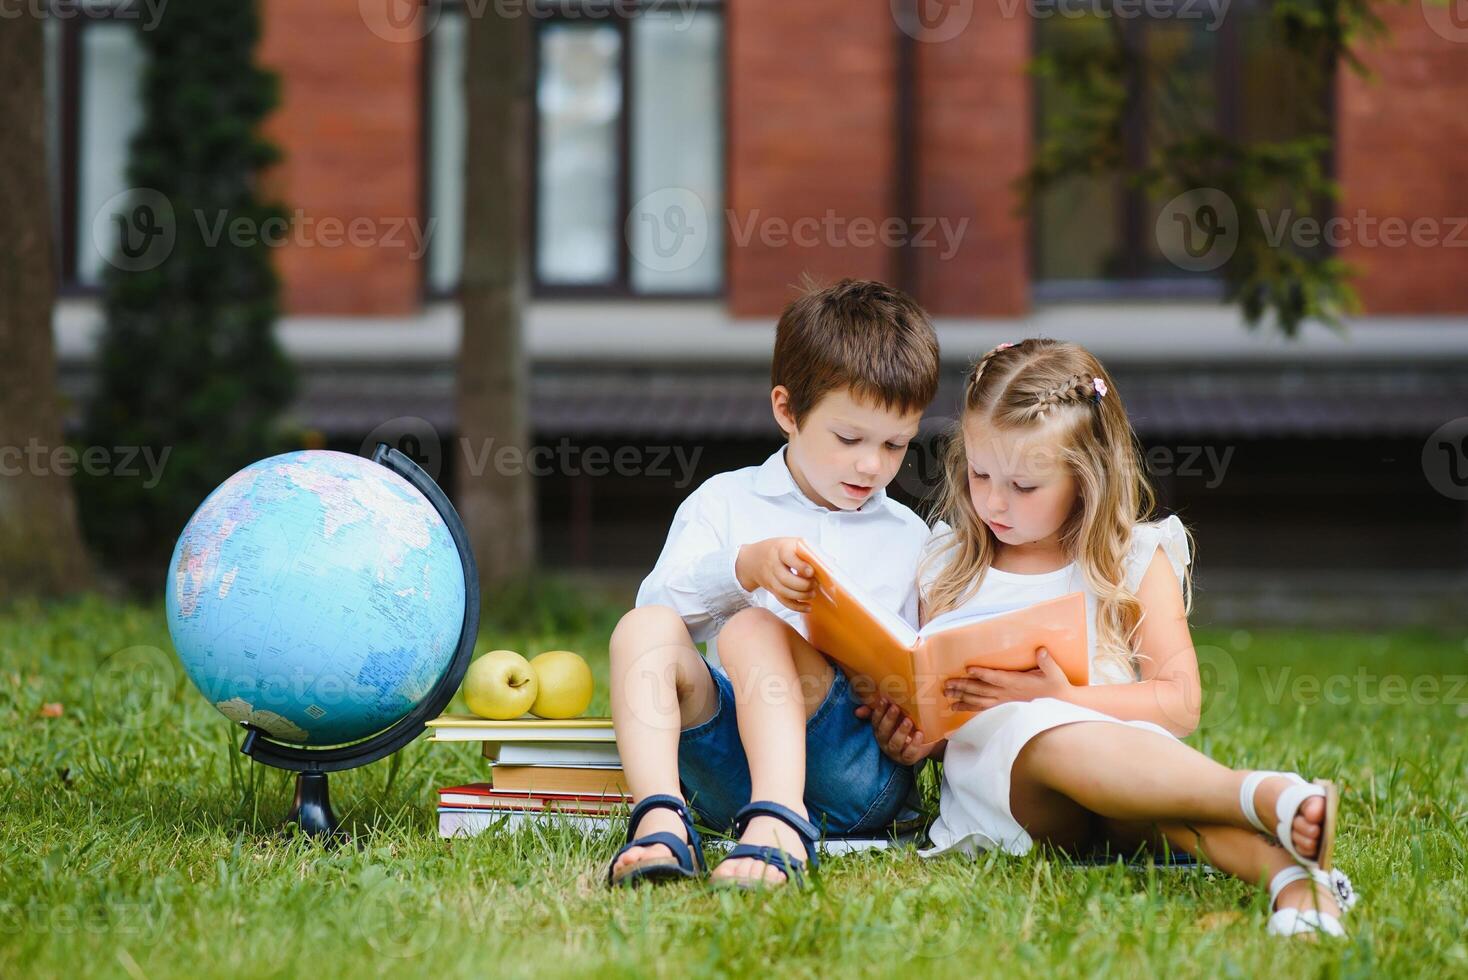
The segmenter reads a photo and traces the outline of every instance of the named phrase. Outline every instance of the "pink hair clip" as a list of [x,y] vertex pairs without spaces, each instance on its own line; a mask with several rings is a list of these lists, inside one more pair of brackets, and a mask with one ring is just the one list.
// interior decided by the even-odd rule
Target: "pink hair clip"
[[1107,394],[1109,389],[1103,379],[1097,377],[1093,379],[1093,386],[1095,393],[1095,398],[1098,403],[1101,398]]
[[997,345],[994,349],[995,352],[1001,351],[1010,348],[1014,346],[1013,344],[1008,342],[1004,342]]

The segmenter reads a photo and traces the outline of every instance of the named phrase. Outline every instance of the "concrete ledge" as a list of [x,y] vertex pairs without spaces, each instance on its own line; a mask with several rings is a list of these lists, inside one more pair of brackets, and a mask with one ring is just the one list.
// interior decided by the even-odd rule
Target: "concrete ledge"
[[[1116,366],[1144,366],[1228,364],[1417,363],[1441,367],[1446,360],[1468,362],[1468,317],[1359,317],[1350,322],[1344,335],[1311,323],[1292,341],[1266,326],[1251,331],[1233,308],[1210,303],[1058,303],[1040,307],[1029,317],[1009,319],[938,319],[936,323],[946,363],[965,364],[997,343],[1039,335],[1075,340]],[[526,339],[529,356],[537,363],[760,365],[768,362],[774,319],[734,319],[719,302],[634,301],[558,301],[533,303],[527,312]],[[283,317],[277,328],[287,352],[300,363],[450,363],[458,347],[461,319],[457,304],[439,301],[408,317]],[[58,303],[54,322],[58,355],[63,362],[88,362],[102,318],[95,299],[69,299]]]

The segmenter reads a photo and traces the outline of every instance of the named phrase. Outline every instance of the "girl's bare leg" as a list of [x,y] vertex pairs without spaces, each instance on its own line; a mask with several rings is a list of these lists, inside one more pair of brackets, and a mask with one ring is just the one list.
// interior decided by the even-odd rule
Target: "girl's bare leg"
[[[620,621],[610,640],[610,690],[613,721],[627,784],[635,802],[658,793],[682,798],[678,772],[678,748],[681,729],[706,722],[717,708],[717,689],[680,616],[671,608],[648,605],[628,612]],[[634,829],[634,837],[665,830],[686,841],[688,836],[679,817],[671,810],[660,808],[649,811]],[[672,857],[670,849],[661,843],[630,849],[614,862],[614,870],[647,857]]]
[[[1185,821],[1253,830],[1239,806],[1239,793],[1247,771],[1229,769],[1179,741],[1157,733],[1113,722],[1077,722],[1046,730],[1030,740],[1017,756],[1011,775],[1011,803],[1024,806],[1030,783],[1058,792],[1091,811],[1109,819],[1124,821]],[[1291,826],[1294,847],[1308,859],[1318,851],[1325,806],[1321,798],[1311,798],[1302,805]],[[1255,810],[1268,827],[1274,825],[1275,802],[1290,784],[1283,776],[1265,780],[1255,795]],[[1012,810],[1022,826],[1021,812]]]
[[[806,769],[805,722],[822,703],[835,677],[831,663],[785,622],[766,609],[752,607],[734,615],[718,637],[719,657],[733,684],[738,704],[737,716],[739,731],[750,770],[752,799],[777,802],[808,818],[803,799]],[[783,847],[794,859],[805,860],[805,847],[792,828],[772,817],[760,816],[751,820],[739,842]],[[780,869],[754,859],[743,858],[721,862],[712,874],[717,877],[783,882],[785,875]]]
[[[1071,847],[1085,811],[1101,816],[1101,836],[1124,847],[1165,838],[1175,847],[1203,858],[1218,868],[1250,882],[1266,881],[1294,861],[1285,850],[1257,834],[1239,809],[1239,790],[1246,772],[1231,770],[1176,740],[1152,732],[1108,722],[1078,722],[1047,730],[1029,741],[1017,757],[1011,773],[1011,813],[1035,838]],[[1325,801],[1317,798],[1305,802],[1291,827],[1295,847],[1308,857],[1317,850]],[[1273,824],[1274,803],[1288,784],[1279,778],[1264,781],[1253,802],[1268,826]],[[1317,900],[1313,883],[1306,881],[1286,886],[1277,907],[1314,907]],[[1333,914],[1338,912],[1333,900],[1321,889],[1318,908]]]
[[[1159,851],[1164,840],[1174,849],[1191,854],[1213,866],[1244,881],[1266,887],[1276,873],[1296,863],[1285,850],[1254,831],[1228,826],[1171,822],[1153,823],[1102,820],[1101,835],[1119,852],[1126,853],[1144,845]],[[1289,884],[1280,892],[1275,908],[1315,908],[1333,915],[1339,915],[1339,907],[1328,888],[1303,880]]]

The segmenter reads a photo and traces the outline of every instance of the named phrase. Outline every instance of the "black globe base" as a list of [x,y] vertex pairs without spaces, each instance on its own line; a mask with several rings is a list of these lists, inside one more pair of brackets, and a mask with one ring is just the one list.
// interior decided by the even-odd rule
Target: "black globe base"
[[334,846],[348,842],[350,837],[340,826],[331,808],[327,773],[307,771],[297,773],[295,792],[292,808],[286,819],[285,834],[293,834],[292,825],[300,832],[308,835],[326,846]]

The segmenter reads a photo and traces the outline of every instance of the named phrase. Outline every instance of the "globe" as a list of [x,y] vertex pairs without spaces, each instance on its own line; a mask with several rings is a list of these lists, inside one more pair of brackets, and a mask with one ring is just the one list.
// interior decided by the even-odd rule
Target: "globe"
[[465,622],[465,569],[444,518],[426,496],[397,472],[369,459],[332,451],[299,451],[261,460],[233,475],[206,498],[185,526],[172,555],[166,592],[167,623],[178,655],[192,682],[228,719],[254,726],[277,740],[306,746],[343,745],[380,732],[406,716],[429,695],[454,658]]

